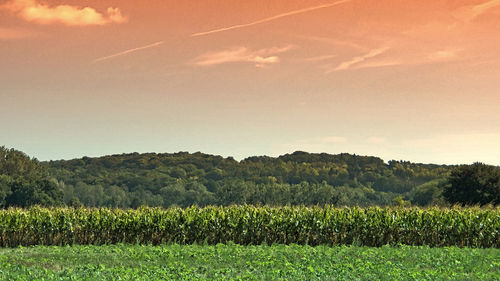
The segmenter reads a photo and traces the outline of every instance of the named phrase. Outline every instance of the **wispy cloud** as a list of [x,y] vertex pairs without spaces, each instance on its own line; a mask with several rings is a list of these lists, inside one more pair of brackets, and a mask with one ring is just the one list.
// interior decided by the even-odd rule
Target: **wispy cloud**
[[378,49],[375,49],[362,56],[355,57],[350,60],[343,62],[335,67],[330,66],[326,66],[326,74],[342,70],[350,70],[370,68],[388,67],[395,66],[416,66],[430,64],[443,63],[455,61],[461,59],[460,54],[463,50],[461,49],[451,48],[432,51],[429,51],[425,53],[413,53],[409,55],[402,55],[384,56],[384,58],[376,58],[377,56],[386,52],[390,48],[382,48]]
[[462,20],[466,22],[470,22],[477,18],[478,17],[486,13],[490,10],[496,7],[500,6],[500,0],[491,0],[481,4],[470,6],[466,6],[459,9],[454,12],[455,17]]
[[368,59],[378,56],[384,53],[390,49],[389,47],[381,47],[383,48],[379,48],[371,50],[367,53],[364,54],[360,56],[357,56],[347,61],[345,61],[341,63],[336,67],[330,70],[327,70],[327,74],[336,71],[345,70],[349,69],[358,64],[363,62]]
[[462,50],[456,49],[442,49],[444,50],[440,50],[433,52],[431,52],[428,56],[428,58],[429,62],[444,61],[457,58],[458,57],[458,53]]
[[317,62],[329,60],[335,58],[339,56],[337,55],[323,55],[321,56],[317,56],[300,59],[299,59],[296,61],[303,62]]
[[273,64],[279,63],[280,59],[277,55],[291,50],[294,46],[267,48],[256,50],[250,50],[246,47],[241,46],[228,49],[223,51],[206,53],[196,58],[191,63],[198,66],[210,66],[228,63],[235,63],[239,62],[246,63],[251,63],[258,67],[262,67]]
[[389,67],[393,66],[410,65],[417,65],[419,64],[414,62],[416,61],[408,61],[404,59],[390,58],[386,59],[370,61],[367,61],[357,65],[350,69],[357,69],[372,68]]
[[123,51],[110,55],[98,58],[92,61],[92,63],[96,63],[122,56],[127,55],[131,53],[150,48],[156,47],[161,45],[165,42],[164,41],[160,41],[152,44],[147,45],[130,49]]
[[62,5],[51,7],[45,4],[38,3],[36,0],[13,0],[1,6],[2,9],[10,11],[23,19],[30,22],[34,22],[40,24],[45,24],[60,23],[71,26],[104,25],[110,23],[122,23],[128,20],[123,16],[118,8],[109,7],[104,15],[89,7],[82,7],[67,5]]
[[316,10],[331,7],[352,1],[350,0],[343,0],[335,2],[306,8],[292,11],[280,14],[249,23],[230,26],[212,30],[204,32],[195,33],[190,36],[199,36],[217,33],[241,28],[248,27],[268,22],[283,18]]

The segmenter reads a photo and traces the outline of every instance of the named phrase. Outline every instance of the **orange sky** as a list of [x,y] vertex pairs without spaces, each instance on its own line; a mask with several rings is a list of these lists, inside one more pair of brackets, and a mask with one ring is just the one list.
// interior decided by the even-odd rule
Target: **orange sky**
[[0,0],[0,132],[0,144],[20,149],[43,160],[139,151],[171,152],[178,151],[199,151],[241,158],[251,155],[277,155],[298,150],[335,153],[346,152],[422,162],[447,163],[469,163],[477,160],[500,165],[500,115],[498,111],[500,104],[500,1],[358,0],[319,1],[289,0],[236,1],[220,0],[180,1],[148,0],[139,5],[137,1],[84,1]]

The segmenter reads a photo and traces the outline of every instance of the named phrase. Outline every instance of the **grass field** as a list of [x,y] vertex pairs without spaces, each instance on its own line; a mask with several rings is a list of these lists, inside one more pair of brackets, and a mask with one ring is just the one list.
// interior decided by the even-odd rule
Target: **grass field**
[[47,247],[43,246],[0,249],[0,280],[201,280],[205,279],[216,280],[393,280],[500,280],[500,249],[479,249],[448,247],[442,248],[416,247],[407,246],[395,247],[386,246],[378,248],[346,246],[334,247],[320,246],[316,247],[292,245],[255,246],[225,245],[220,244],[213,246],[183,245],[143,246],[123,245]]

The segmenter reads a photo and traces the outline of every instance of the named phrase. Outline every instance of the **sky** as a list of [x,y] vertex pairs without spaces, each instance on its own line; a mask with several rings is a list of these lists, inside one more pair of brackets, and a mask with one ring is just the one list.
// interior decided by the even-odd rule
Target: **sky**
[[208,0],[186,1],[172,0],[90,0],[0,0],[0,145],[18,149],[42,161],[135,152],[159,152],[198,151],[241,159],[256,155],[277,156],[299,150],[311,152],[342,153],[377,156],[383,159],[442,164],[469,164],[477,161],[500,166],[500,0],[256,0],[252,1]]

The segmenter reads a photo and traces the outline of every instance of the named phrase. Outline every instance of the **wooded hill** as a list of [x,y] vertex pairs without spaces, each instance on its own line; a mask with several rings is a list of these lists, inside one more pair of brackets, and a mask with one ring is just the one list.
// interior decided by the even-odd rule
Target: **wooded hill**
[[68,205],[102,206],[128,208],[144,205],[169,207],[170,206],[247,204],[262,205],[313,205],[332,204],[341,206],[400,205],[414,204],[419,205],[440,204],[444,202],[441,196],[443,182],[454,166],[410,163],[406,161],[390,161],[386,164],[381,158],[355,155],[345,153],[334,155],[324,153],[316,154],[298,151],[277,157],[260,156],[250,157],[241,161],[208,154],[180,152],[171,154],[165,153],[136,153],[106,156],[94,158],[86,157],[79,159],[42,162],[63,193],[63,202]]

